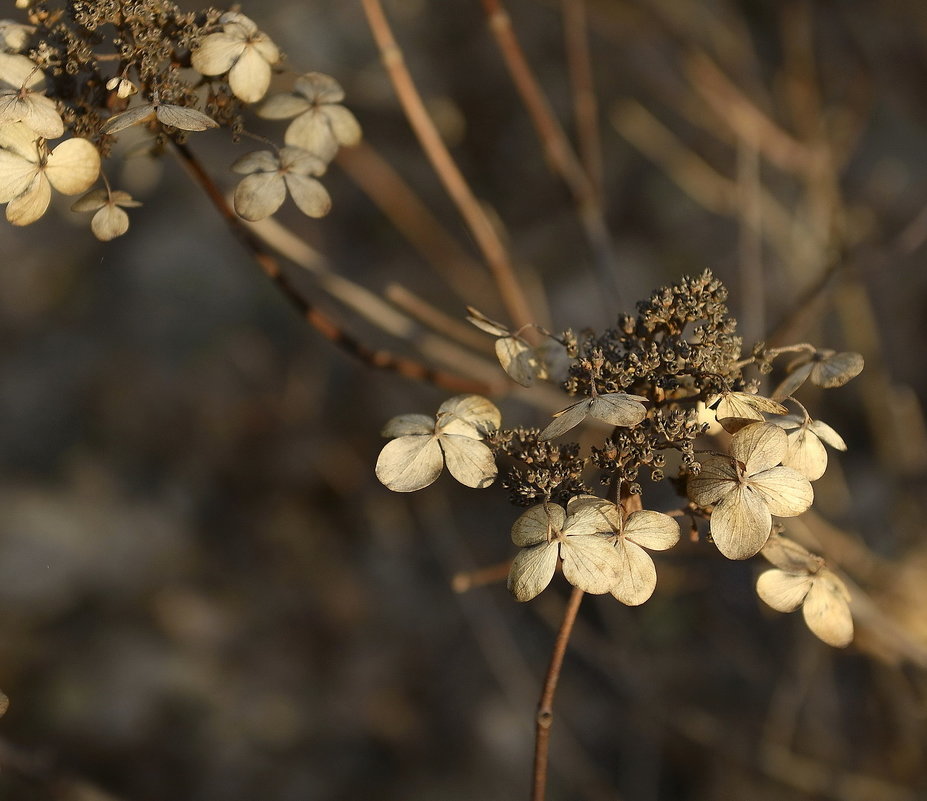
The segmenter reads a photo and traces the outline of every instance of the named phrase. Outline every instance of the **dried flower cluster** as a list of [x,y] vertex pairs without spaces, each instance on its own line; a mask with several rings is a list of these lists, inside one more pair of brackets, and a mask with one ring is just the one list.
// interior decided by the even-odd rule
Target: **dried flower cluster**
[[[821,387],[842,386],[863,367],[859,354],[828,351],[804,344],[772,349],[760,344],[745,356],[726,306],[727,289],[708,271],[656,292],[631,316],[621,316],[613,329],[577,337],[571,330],[555,336],[537,327],[531,339],[469,308],[469,321],[496,339],[496,353],[506,374],[525,387],[542,380],[554,381],[578,399],[558,412],[544,428],[503,428],[497,407],[479,396],[460,396],[442,404],[436,420],[417,414],[394,418],[382,433],[394,439],[381,451],[376,474],[387,487],[397,491],[417,490],[436,480],[445,462],[456,479],[473,488],[492,485],[498,471],[514,505],[530,507],[515,520],[510,537],[519,550],[512,563],[507,584],[518,601],[530,601],[548,586],[559,567],[569,584],[591,594],[610,594],[626,605],[639,605],[651,597],[658,577],[650,552],[671,549],[680,539],[679,516],[708,521],[708,535],[722,555],[740,561],[761,553],[776,566],[761,575],[756,588],[760,598],[779,612],[801,608],[810,630],[830,645],[846,646],[854,636],[846,586],[826,562],[780,534],[776,519],[798,516],[813,504],[812,482],[820,478],[828,464],[824,444],[845,451],[846,445],[834,429],[811,417],[794,395],[807,380]],[[643,508],[642,476],[671,483],[683,503],[671,515]],[[792,358],[771,398],[757,393],[760,381],[784,354]],[[605,439],[585,452],[578,442],[552,442],[570,431],[590,432],[606,427]],[[712,441],[707,431],[714,420],[721,431]],[[590,490],[596,483],[604,489],[602,498]]]
[[[186,13],[167,0],[72,0],[57,8],[47,2],[17,0],[26,20],[0,20],[0,203],[6,204],[6,217],[13,225],[28,225],[42,217],[50,205],[53,190],[65,195],[84,195],[70,207],[77,212],[94,212],[90,230],[103,241],[125,234],[130,223],[126,209],[140,205],[124,191],[113,189],[101,167],[112,156],[117,134],[137,126],[149,134],[151,153],[158,153],[170,139],[182,144],[189,133],[221,127],[229,129],[236,140],[245,132],[245,109],[265,99],[275,73],[283,73],[281,53],[269,36],[240,11],[212,9]],[[285,133],[286,147],[250,153],[235,162],[234,171],[245,174],[234,195],[235,210],[245,219],[258,220],[277,212],[288,192],[301,212],[312,217],[323,217],[332,205],[328,193],[318,180],[340,146],[357,143],[362,132],[352,113],[340,104],[345,94],[333,78],[315,72],[294,77],[293,91],[271,96],[255,112],[266,119],[293,119]]]

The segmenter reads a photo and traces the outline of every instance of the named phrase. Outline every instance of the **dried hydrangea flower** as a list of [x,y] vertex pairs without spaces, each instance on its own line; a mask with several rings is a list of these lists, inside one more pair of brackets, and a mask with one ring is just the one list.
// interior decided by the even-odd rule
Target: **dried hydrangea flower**
[[762,396],[743,392],[729,391],[720,393],[707,401],[706,407],[714,409],[717,422],[728,432],[733,433],[752,422],[765,421],[764,413],[769,414],[786,414],[788,410],[778,402]]
[[625,605],[634,606],[642,604],[650,598],[656,586],[656,569],[652,559],[644,549],[661,551],[671,548],[680,540],[680,529],[677,521],[665,514],[648,510],[638,510],[626,515],[624,509],[604,499],[593,496],[579,497],[571,500],[571,505],[576,501],[574,514],[588,516],[599,531],[607,535],[619,555],[619,567],[615,580],[609,590],[614,597]]
[[590,512],[588,502],[582,501],[589,496],[579,496],[570,500],[566,510],[557,504],[543,503],[529,508],[515,521],[511,533],[513,543],[522,548],[513,561],[508,577],[507,586],[517,600],[523,602],[533,599],[548,586],[556,570],[558,559],[562,560],[563,573],[568,582],[579,589],[592,594],[603,594],[610,591],[622,566],[621,558],[610,539],[599,534],[600,518]]
[[554,419],[542,432],[539,438],[545,440],[555,438],[575,427],[588,416],[614,426],[633,427],[642,421],[646,415],[646,409],[640,402],[647,398],[620,392],[597,394],[573,404],[554,414]]
[[71,206],[71,210],[77,212],[96,212],[91,221],[91,230],[99,241],[109,241],[126,233],[129,227],[129,218],[123,208],[139,207],[141,204],[124,191],[103,188],[93,190],[79,199]]
[[411,492],[427,487],[437,479],[446,463],[451,474],[464,485],[475,488],[485,488],[495,481],[497,470],[492,452],[482,441],[487,433],[498,428],[501,422],[499,410],[487,399],[474,395],[452,397],[441,405],[435,418],[417,414],[401,415],[390,420],[382,432],[384,436],[396,437],[382,449],[376,464],[376,475],[385,486],[397,492]]
[[808,378],[814,384],[823,388],[832,388],[842,386],[861,372],[864,366],[864,359],[858,352],[837,352],[825,349],[802,355],[791,363],[787,369],[789,374],[774,391],[773,398],[781,400],[792,395]]
[[35,133],[20,122],[0,127],[0,203],[7,203],[6,219],[14,225],[27,225],[39,219],[45,212],[50,202],[52,187],[63,194],[72,195],[86,191],[97,178],[100,168],[100,156],[95,146],[88,139],[74,138],[63,141],[50,151],[44,141],[38,140]]
[[316,218],[326,215],[331,207],[331,198],[322,184],[311,176],[323,175],[327,165],[311,153],[296,147],[283,147],[277,155],[269,151],[259,151],[247,154],[236,161],[232,167],[233,171],[247,175],[239,184],[234,193],[234,206],[237,213],[245,219],[252,221],[260,220],[276,212],[284,201],[288,190],[299,210],[308,216]]
[[345,98],[342,88],[333,77],[313,71],[296,79],[292,93],[276,95],[268,99],[258,111],[258,115],[267,119],[285,119],[294,118],[285,132],[285,143],[309,151],[327,162],[332,159],[340,146],[352,146],[361,140],[361,128],[353,114],[339,103]]
[[698,474],[689,478],[687,488],[689,498],[701,507],[713,506],[710,525],[713,540],[723,555],[731,559],[746,559],[758,553],[770,536],[773,515],[784,517],[795,516],[805,511],[813,502],[813,490],[807,478],[793,468],[780,466],[787,453],[788,445],[787,435],[781,427],[767,423],[752,423],[733,435],[728,456],[710,455],[703,460]]
[[850,595],[843,581],[827,567],[822,560],[784,537],[776,536],[763,551],[763,555],[777,567],[764,571],[758,578],[756,588],[758,596],[770,607],[781,612],[792,612],[800,606],[807,626],[819,639],[835,647],[845,647],[852,641],[854,629],[849,605]]
[[251,19],[238,12],[228,12],[219,19],[224,31],[207,35],[191,56],[192,67],[203,75],[212,76],[228,73],[229,86],[236,97],[248,103],[258,102],[266,93],[271,79],[271,67],[280,60],[279,50],[267,35],[260,31]]
[[[9,78],[19,75],[23,78],[19,83],[0,89],[0,125],[21,122],[43,138],[59,138],[64,132],[64,124],[55,102],[44,95],[44,75],[29,59],[25,59],[25,63],[14,61],[12,69],[3,71],[4,81],[10,83]],[[11,56],[11,60],[25,57]],[[30,67],[27,72],[27,63]]]
[[181,130],[192,131],[201,131],[211,128],[219,127],[217,123],[204,113],[191,108],[154,101],[111,116],[102,127],[102,133],[111,135],[130,127],[155,118],[161,123]]
[[811,481],[819,479],[825,471],[827,464],[827,455],[824,443],[840,451],[847,451],[847,445],[839,434],[831,427],[825,423],[800,414],[790,414],[782,416],[770,417],[768,421],[782,428],[787,432],[788,446],[786,455],[783,459],[783,465],[796,469]]

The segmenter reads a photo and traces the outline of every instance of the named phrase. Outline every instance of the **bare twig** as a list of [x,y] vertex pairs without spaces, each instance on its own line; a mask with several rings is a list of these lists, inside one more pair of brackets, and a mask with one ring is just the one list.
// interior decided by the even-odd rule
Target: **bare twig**
[[403,54],[395,39],[379,0],[362,0],[368,23],[380,50],[382,59],[404,111],[433,167],[470,229],[496,282],[500,296],[514,325],[519,327],[533,322],[534,315],[520,283],[506,248],[489,218],[449,153],[424,105],[420,95],[404,62]]
[[425,381],[453,391],[486,393],[489,389],[486,384],[438,370],[414,360],[394,354],[388,351],[369,347],[344,330],[328,315],[308,302],[281,269],[277,259],[248,228],[228,204],[223,194],[187,145],[173,142],[175,150],[188,170],[226,222],[237,239],[248,251],[268,278],[272,280],[284,295],[310,325],[325,337],[370,367],[392,371],[409,378]]
[[550,733],[553,720],[553,702],[567,646],[579,609],[584,594],[582,590],[574,587],[556,638],[537,710],[536,727],[536,737],[531,801],[544,801],[546,790]]

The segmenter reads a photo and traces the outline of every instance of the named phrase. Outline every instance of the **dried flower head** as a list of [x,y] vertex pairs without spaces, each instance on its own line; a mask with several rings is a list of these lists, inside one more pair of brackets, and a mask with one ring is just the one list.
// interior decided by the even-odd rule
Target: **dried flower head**
[[774,398],[780,400],[792,395],[810,378],[812,383],[823,388],[833,388],[842,386],[860,373],[864,366],[864,359],[859,353],[849,352],[837,352],[825,349],[806,353],[794,360],[788,367],[788,375],[776,388],[773,394]]
[[96,212],[91,220],[91,230],[99,241],[109,241],[126,233],[129,227],[129,218],[124,208],[138,207],[142,204],[134,200],[128,193],[118,190],[111,190],[107,187],[93,190],[80,198],[71,207],[72,211],[79,212]]
[[847,447],[841,436],[831,427],[822,421],[816,420],[801,414],[769,417],[769,422],[776,424],[787,432],[788,448],[782,464],[794,468],[812,481],[819,479],[824,474],[827,464],[826,444],[840,451],[846,451]]
[[239,183],[234,195],[234,204],[236,212],[245,219],[253,221],[262,219],[276,212],[283,203],[288,190],[298,208],[308,216],[318,218],[326,215],[331,207],[331,198],[323,185],[312,177],[322,175],[326,169],[326,164],[311,153],[296,147],[283,147],[277,155],[269,151],[260,151],[247,154],[236,161],[232,167],[233,171],[248,176]]

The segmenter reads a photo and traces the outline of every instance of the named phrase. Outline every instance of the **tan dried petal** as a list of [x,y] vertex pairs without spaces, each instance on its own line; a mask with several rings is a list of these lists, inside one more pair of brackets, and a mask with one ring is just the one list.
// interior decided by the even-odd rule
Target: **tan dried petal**
[[716,455],[710,455],[701,462],[701,468],[699,474],[689,477],[687,484],[687,493],[689,498],[699,506],[706,507],[716,503],[723,497],[734,489],[738,480],[738,472],[730,458]]
[[99,151],[89,140],[81,138],[72,138],[59,143],[46,158],[45,172],[51,185],[58,191],[66,195],[72,195],[84,192],[96,181],[99,174],[101,161]]
[[830,353],[831,355],[819,360],[814,360],[810,376],[812,383],[824,388],[835,388],[845,384],[860,373],[864,366],[864,358],[858,353],[852,352]]
[[736,485],[733,490],[719,501],[715,506],[710,519],[710,530],[713,540],[721,553],[729,559],[738,560],[750,558],[760,551],[770,535],[772,521],[770,512],[763,498],[749,485]]
[[532,385],[539,376],[540,366],[532,348],[522,341],[514,337],[505,336],[496,340],[495,345],[495,352],[502,368],[509,376],[520,385],[528,387]]
[[162,104],[155,106],[155,113],[158,120],[163,124],[187,131],[201,131],[211,128],[219,127],[217,122],[205,114],[195,109],[175,105]]
[[430,435],[434,433],[434,419],[428,416],[420,414],[406,414],[391,418],[386,424],[381,432],[382,436],[392,438],[409,435]]
[[555,438],[567,432],[584,420],[588,413],[592,399],[584,399],[557,412],[553,416],[553,421],[539,434],[539,439],[546,440]]
[[23,55],[16,54],[0,53],[0,83],[5,83],[16,89],[24,87],[29,88],[38,87],[44,80],[44,74],[31,59]]
[[287,119],[295,117],[305,112],[311,108],[310,103],[303,97],[290,94],[281,94],[270,97],[257,111],[258,116],[267,119]]
[[245,177],[237,186],[233,198],[233,202],[236,213],[243,218],[250,221],[255,221],[263,219],[275,213],[284,202],[286,195],[286,185],[280,173],[257,172]]
[[581,495],[571,498],[567,506],[567,515],[566,529],[569,534],[588,535],[606,532],[610,533],[620,530],[622,524],[621,519],[621,512],[616,505],[604,499],[594,496]]
[[493,483],[497,475],[497,469],[492,451],[480,441],[467,436],[442,433],[438,439],[440,446],[443,450],[445,461],[450,472],[460,483],[472,488],[485,488]]
[[593,398],[588,412],[589,416],[600,420],[614,426],[633,427],[642,421],[646,415],[646,409],[641,403],[645,398],[621,392],[601,394]]
[[843,439],[832,427],[820,420],[811,420],[809,424],[810,430],[823,442],[831,447],[841,451],[847,451],[847,445]]
[[615,582],[617,571],[621,568],[620,556],[609,540],[597,535],[566,536],[561,542],[560,551],[564,576],[571,585],[591,594],[603,594],[609,592]]
[[827,464],[827,454],[823,445],[817,436],[812,432],[808,426],[802,425],[797,429],[788,433],[788,448],[782,465],[793,468],[813,482],[818,479],[824,474]]
[[288,172],[284,174],[283,179],[293,201],[302,213],[312,218],[322,218],[331,210],[332,203],[330,195],[323,185],[316,179],[303,175]]
[[765,571],[758,577],[756,588],[758,596],[769,606],[778,611],[786,613],[794,611],[803,603],[814,581],[810,575],[801,573],[790,573],[774,568]]
[[823,568],[815,577],[802,607],[803,616],[808,628],[820,639],[833,647],[846,647],[852,641],[854,630],[852,617],[849,607],[849,595],[843,582],[835,575]]
[[459,395],[451,398],[442,403],[438,410],[437,418],[440,429],[444,433],[481,438],[485,433],[498,429],[501,424],[501,414],[496,406],[484,397],[476,395]]
[[125,211],[114,204],[107,204],[96,212],[91,221],[91,229],[96,238],[101,241],[109,241],[126,233],[129,227],[129,217]]
[[680,538],[680,528],[678,522],[673,518],[665,514],[648,510],[640,510],[630,514],[624,523],[623,530],[624,537],[647,549],[660,551],[668,549],[676,545]]
[[468,314],[466,319],[472,324],[481,330],[498,337],[506,337],[512,333],[506,326],[491,319],[478,310],[471,306],[466,306]]
[[435,436],[402,436],[387,443],[381,451],[376,464],[376,474],[381,483],[393,491],[402,492],[412,492],[428,486],[436,480],[442,471],[444,462],[443,453]]
[[813,501],[813,489],[807,478],[797,471],[788,467],[776,467],[753,476],[750,480],[750,484],[763,499],[772,514],[781,517],[793,517],[809,509]]
[[777,400],[782,400],[793,395],[800,388],[810,375],[812,370],[813,365],[809,362],[796,366],[776,388],[772,394],[772,397]]
[[[0,150],[0,203],[7,203],[27,190],[31,185],[36,176],[40,172],[37,162],[32,161],[10,150]],[[32,146],[33,152],[36,147]]]
[[521,547],[532,546],[549,540],[552,532],[561,532],[567,516],[565,510],[557,504],[538,504],[531,507],[519,516],[514,523],[511,532],[511,537],[514,544]]
[[534,598],[548,586],[555,572],[558,558],[559,547],[556,542],[546,543],[523,549],[516,555],[511,566],[507,582],[508,589],[518,601],[525,602]]
[[49,182],[43,172],[37,171],[27,189],[9,202],[6,211],[6,218],[13,225],[22,226],[30,224],[42,217],[50,204],[51,190]]
[[752,421],[765,421],[764,413],[777,414],[785,414],[787,409],[775,401],[762,396],[741,392],[727,392],[719,394],[717,401],[710,400],[707,406],[712,407],[716,403],[715,409],[717,421],[732,434]]
[[620,566],[615,580],[610,589],[613,596],[622,603],[629,606],[636,606],[644,603],[652,596],[657,580],[656,571],[652,558],[640,547],[634,543],[618,539],[614,547],[619,556]]
[[229,71],[229,85],[234,95],[246,103],[254,103],[261,99],[266,93],[269,87],[271,79],[271,65],[254,45],[250,45],[245,48]]
[[764,423],[751,423],[733,435],[729,449],[731,457],[744,464],[746,476],[764,471],[780,463],[786,452],[788,444],[785,432],[776,425]]
[[768,540],[761,553],[768,561],[785,572],[794,573],[805,573],[810,574],[816,572],[822,564],[822,560],[798,544],[784,536],[776,534]]

